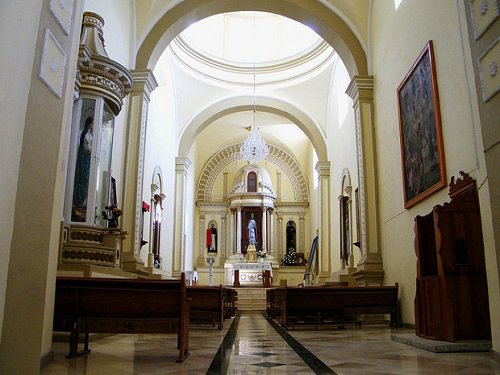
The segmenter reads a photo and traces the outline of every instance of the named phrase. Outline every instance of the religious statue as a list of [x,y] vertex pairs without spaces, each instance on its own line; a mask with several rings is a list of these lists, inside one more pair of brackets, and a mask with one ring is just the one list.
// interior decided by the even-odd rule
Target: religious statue
[[206,236],[207,248],[208,252],[217,252],[217,230],[214,226],[214,224],[211,224],[210,228],[208,228],[206,232]]
[[250,245],[254,245],[257,243],[256,240],[256,232],[257,226],[256,222],[253,217],[254,217],[252,212],[251,217],[250,221],[249,219],[248,228],[248,237],[249,243]]
[[93,117],[87,117],[83,130],[80,136],[74,180],[73,206],[72,211],[72,221],[84,222],[86,218],[87,199],[89,183],[93,134],[94,122]]

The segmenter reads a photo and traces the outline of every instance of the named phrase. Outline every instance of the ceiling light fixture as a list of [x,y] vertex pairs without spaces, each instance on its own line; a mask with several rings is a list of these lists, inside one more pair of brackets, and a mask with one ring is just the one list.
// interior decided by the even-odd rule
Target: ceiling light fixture
[[[262,138],[259,133],[258,129],[256,125],[256,74],[255,61],[253,67],[253,124],[250,128],[250,133],[245,141],[240,148],[240,153],[244,159],[245,159],[250,163],[256,163],[257,161],[264,160],[268,152],[268,146]],[[254,35],[255,33],[255,12],[254,14]]]

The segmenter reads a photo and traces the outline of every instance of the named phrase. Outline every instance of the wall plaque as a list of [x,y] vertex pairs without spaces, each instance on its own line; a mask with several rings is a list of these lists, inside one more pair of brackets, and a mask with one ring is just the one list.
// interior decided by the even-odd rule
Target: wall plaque
[[53,34],[49,29],[46,29],[45,37],[42,54],[40,72],[40,78],[57,97],[61,98],[63,91],[64,76],[66,61],[66,53]]

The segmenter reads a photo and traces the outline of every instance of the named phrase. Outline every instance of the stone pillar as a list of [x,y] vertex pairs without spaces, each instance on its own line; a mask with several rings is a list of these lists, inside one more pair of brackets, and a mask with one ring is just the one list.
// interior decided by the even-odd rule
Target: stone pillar
[[179,276],[183,269],[184,263],[186,241],[185,240],[185,225],[186,203],[186,198],[187,178],[188,170],[192,163],[188,158],[183,158],[177,157],[176,160],[175,195],[174,216],[174,244],[172,270],[172,274],[176,277]]
[[318,274],[315,283],[321,283],[328,279],[331,275],[330,266],[331,253],[330,244],[330,182],[330,162],[318,162],[316,166],[319,182],[318,186],[319,196],[319,225],[318,262]]
[[262,244],[261,244],[263,253],[264,252],[267,252],[267,207],[263,207],[262,216]]
[[226,248],[226,231],[227,233],[226,224],[226,215],[221,215],[221,227],[218,232],[218,245],[220,253],[220,263],[223,265],[227,257]]
[[304,253],[304,255],[306,250],[305,243],[305,217],[303,213],[302,213],[300,214],[299,215],[299,251]]
[[378,213],[378,188],[376,172],[376,155],[373,95],[373,76],[354,76],[345,92],[353,99],[353,106],[355,114],[358,164],[359,187],[360,225],[361,232],[359,236],[360,240],[361,258],[357,266],[357,270],[353,275],[356,279],[358,285],[382,285],[384,273],[380,251]]
[[274,245],[274,211],[272,208],[269,212],[269,253],[270,259],[274,259],[274,252],[275,254]]
[[122,227],[128,234],[123,244],[122,268],[127,271],[144,273],[144,261],[140,258],[141,234],[143,178],[143,168],[148,106],[150,99],[150,94],[158,85],[151,70],[136,70],[132,72],[134,82],[129,101],[128,119],[129,119],[126,137],[124,184],[123,185],[123,208]]
[[227,201],[227,193],[228,187],[227,189],[228,172],[223,172],[223,201]]
[[280,260],[282,259],[284,255],[283,250],[283,216],[281,213],[277,212],[277,239],[278,259]]
[[236,252],[240,257],[242,253],[241,245],[242,235],[242,216],[241,207],[237,207],[236,228],[237,228],[236,239]]
[[277,199],[280,200],[281,200],[282,196],[281,195],[282,177],[281,171],[280,173],[278,170],[277,175],[277,185],[276,189]]
[[231,256],[235,254],[236,253],[235,238],[235,211],[231,209],[230,222],[230,252]]
[[197,266],[205,266],[205,245],[206,235],[205,220],[205,216],[200,214],[199,219],[199,251],[197,261]]

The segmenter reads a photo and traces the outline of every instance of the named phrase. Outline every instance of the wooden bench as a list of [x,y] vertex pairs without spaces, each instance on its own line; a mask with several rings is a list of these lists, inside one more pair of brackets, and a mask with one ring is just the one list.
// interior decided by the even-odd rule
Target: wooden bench
[[224,305],[223,290],[222,286],[217,287],[215,286],[192,286],[187,288],[187,295],[190,300],[190,322],[205,323],[209,323],[221,330],[223,328],[224,312]]
[[236,289],[232,288],[223,287],[224,309],[224,319],[230,319],[230,318],[235,316],[236,312],[237,293]]
[[[88,342],[89,333],[177,333],[177,347],[179,351],[177,362],[183,362],[188,355],[189,341],[188,329],[189,321],[189,302],[186,295],[186,281],[183,273],[180,280],[153,280],[57,277],[56,284],[54,320],[54,331],[70,332],[69,349],[68,358],[89,353]],[[80,333],[85,333],[84,350],[78,352],[78,339]]]
[[281,312],[285,294],[285,287],[277,287],[275,288],[270,288],[266,290],[266,309],[268,316],[272,319],[276,319],[280,317]]
[[399,326],[398,293],[398,283],[394,286],[345,287],[328,287],[320,286],[275,288],[273,292],[269,292],[268,296],[269,310],[273,316],[279,316],[280,324],[287,329],[297,324],[312,324],[316,325],[326,323],[337,324],[342,327],[349,319],[358,314],[390,314],[391,326]]

